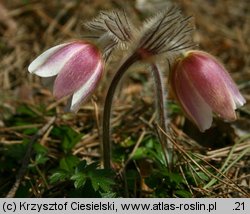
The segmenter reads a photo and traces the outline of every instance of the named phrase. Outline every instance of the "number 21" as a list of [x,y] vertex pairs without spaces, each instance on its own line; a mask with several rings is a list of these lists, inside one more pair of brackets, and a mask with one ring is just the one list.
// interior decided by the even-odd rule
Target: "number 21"
[[239,210],[237,211],[244,210],[244,202],[239,203],[241,202],[235,202],[236,208],[233,210]]

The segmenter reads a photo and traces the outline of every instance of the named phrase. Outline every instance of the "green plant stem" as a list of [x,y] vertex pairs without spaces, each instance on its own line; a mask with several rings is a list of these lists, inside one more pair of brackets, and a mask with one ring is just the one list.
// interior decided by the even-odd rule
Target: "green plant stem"
[[102,122],[102,126],[103,154],[104,168],[109,169],[111,166],[111,136],[110,127],[111,113],[112,103],[116,88],[122,78],[124,74],[131,65],[136,62],[139,58],[137,53],[132,53],[134,54],[129,55],[117,70],[115,73],[115,75],[112,80],[107,93],[105,100],[103,114]]
[[[158,119],[160,127],[167,133],[167,124],[166,126],[167,118],[167,114],[166,110],[167,110],[165,103],[165,93],[163,79],[160,71],[157,65],[153,63],[152,62],[151,67],[154,80],[155,90],[156,106],[158,115]],[[159,139],[162,143],[162,145],[166,159],[166,163],[170,171],[171,171],[172,149],[171,142],[169,142],[163,132],[160,131],[159,134]]]

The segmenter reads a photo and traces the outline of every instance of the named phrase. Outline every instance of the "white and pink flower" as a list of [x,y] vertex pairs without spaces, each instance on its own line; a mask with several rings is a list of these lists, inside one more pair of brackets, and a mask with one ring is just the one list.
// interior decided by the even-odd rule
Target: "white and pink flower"
[[83,41],[76,41],[59,45],[58,45],[49,49],[36,58],[29,66],[28,69],[30,73],[33,73],[41,77],[51,77],[56,76],[53,89],[53,93],[56,98],[60,99],[63,97],[71,95],[72,96],[70,106],[70,110],[76,112],[79,108],[81,103],[85,101],[94,91],[102,75],[104,69],[104,65],[101,54],[97,47],[90,43]]
[[172,71],[171,75],[170,84],[177,99],[180,103],[188,117],[198,126],[201,131],[204,131],[210,127],[212,123],[212,111],[222,118],[231,121],[236,119],[235,109],[242,106],[246,101],[239,91],[236,85],[224,67],[214,57],[207,53],[195,50],[193,51],[188,51],[183,58],[178,59]]

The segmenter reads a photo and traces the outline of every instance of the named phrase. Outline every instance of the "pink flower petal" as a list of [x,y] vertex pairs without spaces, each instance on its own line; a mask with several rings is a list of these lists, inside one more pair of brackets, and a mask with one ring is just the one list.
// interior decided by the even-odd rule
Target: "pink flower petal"
[[207,53],[200,51],[196,51],[197,54],[201,54],[200,55],[205,57],[206,58],[210,58],[211,61],[215,61],[213,62],[221,69],[218,69],[218,72],[220,72],[220,77],[224,79],[224,83],[225,83],[236,105],[236,108],[243,106],[246,102],[245,98],[242,96],[237,86],[234,82],[233,80],[227,71],[221,63],[215,58],[211,55]]
[[191,83],[186,73],[179,70],[177,69],[181,69],[180,66],[177,66],[176,71],[173,75],[171,83],[172,83],[172,87],[179,101],[187,115],[199,128],[202,132],[209,128],[211,128],[210,127],[212,123],[212,111],[210,107],[209,106],[199,94],[196,89]]
[[70,106],[70,110],[74,112],[78,111],[80,104],[87,100],[91,94],[92,94],[96,87],[102,75],[102,73],[103,67],[102,62],[99,62],[99,63],[89,79],[82,85],[82,87],[75,92],[72,97]]
[[197,91],[205,101],[212,109],[216,113],[220,116],[228,120],[232,120],[236,119],[236,115],[234,110],[236,107],[233,97],[230,90],[228,90],[228,81],[225,81],[225,78],[223,78],[222,73],[224,74],[225,70],[219,65],[217,61],[215,61],[210,57],[206,55],[201,54],[197,51],[194,53],[190,53],[183,61],[182,69],[185,70],[185,74],[187,75],[189,80],[194,86]]
[[229,90],[232,97],[235,103],[235,107],[236,107],[235,109],[244,105],[246,102],[245,98],[242,96],[237,86],[234,82],[229,74],[226,70],[227,69],[224,69],[222,65],[220,65],[224,71],[225,72],[221,72],[221,76],[224,80],[225,84],[226,83],[228,90]]
[[[56,98],[59,99],[65,96],[71,95],[72,94],[79,89],[84,85],[87,84],[90,79],[96,77],[101,74],[103,69],[100,69],[101,56],[99,52],[95,47],[91,45],[87,45],[82,49],[74,53],[62,69],[55,80],[53,93]],[[88,88],[86,85],[86,91]]]

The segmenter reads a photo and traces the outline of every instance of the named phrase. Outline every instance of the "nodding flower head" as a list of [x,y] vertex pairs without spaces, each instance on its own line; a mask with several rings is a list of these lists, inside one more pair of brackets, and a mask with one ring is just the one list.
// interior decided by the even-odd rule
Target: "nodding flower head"
[[56,98],[59,99],[66,96],[72,95],[70,106],[70,111],[77,111],[79,108],[81,103],[85,101],[93,92],[97,85],[102,75],[104,67],[101,54],[96,46],[87,42],[83,41],[73,41],[75,42],[66,43],[50,48],[39,56],[29,65],[28,69],[30,73],[34,73],[41,77],[49,77],[56,76],[53,89],[53,93]]
[[198,126],[201,131],[208,129],[212,123],[212,112],[215,112],[219,116],[227,120],[235,120],[236,118],[235,109],[241,106],[246,102],[226,70],[214,57],[207,53],[200,51],[188,51],[184,57],[177,60],[171,73],[170,84],[177,99],[180,103],[188,117]]

